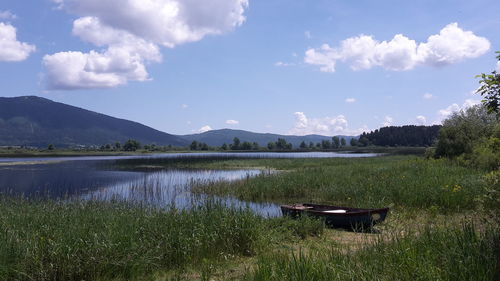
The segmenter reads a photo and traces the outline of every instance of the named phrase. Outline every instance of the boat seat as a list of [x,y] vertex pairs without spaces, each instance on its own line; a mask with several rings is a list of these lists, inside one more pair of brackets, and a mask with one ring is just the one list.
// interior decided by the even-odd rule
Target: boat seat
[[346,213],[347,211],[342,209],[339,209],[335,210],[326,210],[322,212],[329,213]]

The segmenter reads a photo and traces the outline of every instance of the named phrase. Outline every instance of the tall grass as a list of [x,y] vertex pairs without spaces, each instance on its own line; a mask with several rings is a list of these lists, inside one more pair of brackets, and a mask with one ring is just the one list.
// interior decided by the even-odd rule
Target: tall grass
[[[248,209],[227,207],[221,203],[209,200],[190,209],[179,210],[175,208],[163,209],[148,208],[121,202],[74,201],[65,203],[52,201],[31,201],[9,198],[0,196],[0,280],[108,280],[113,279],[128,280],[151,275],[155,272],[181,269],[207,261],[215,262],[225,260],[237,256],[250,256],[270,244],[282,239],[293,238],[286,233],[291,230],[296,236],[319,235],[324,227],[321,222],[312,220],[303,222],[280,218],[272,219],[264,219]],[[306,229],[301,228],[304,223],[311,226]]]
[[499,260],[500,234],[499,227],[489,227],[486,231],[480,232],[471,224],[466,224],[461,228],[445,229],[441,228],[435,229],[428,228],[419,233],[405,236],[394,235],[390,241],[379,240],[375,245],[356,251],[350,251],[346,254],[337,249],[324,252],[314,251],[306,254],[302,252],[292,254],[276,252],[260,257],[256,269],[246,275],[246,280],[262,281],[281,280],[299,281],[342,280],[410,280],[447,280],[452,281],[459,280],[464,281],[495,280],[499,275],[498,258]]
[[[264,174],[248,180],[230,183],[222,182],[195,187],[193,191],[219,195],[230,195],[242,200],[257,201],[291,202],[296,201],[311,201],[365,207],[377,207],[390,206],[420,208],[435,207],[444,210],[454,211],[475,208],[475,200],[483,191],[483,181],[481,176],[483,172],[458,166],[442,160],[426,160],[419,157],[388,157],[361,159],[306,159],[293,163],[283,160],[261,160],[254,163],[287,171],[273,174]],[[253,163],[249,160],[246,165]]]

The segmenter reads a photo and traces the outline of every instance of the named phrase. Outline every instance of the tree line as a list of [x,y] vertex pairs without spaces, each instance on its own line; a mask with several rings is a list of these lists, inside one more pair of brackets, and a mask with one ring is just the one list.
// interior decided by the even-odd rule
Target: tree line
[[417,146],[421,147],[426,146],[432,146],[438,137],[439,131],[442,126],[439,125],[427,126],[405,125],[407,126],[394,126],[384,127],[361,135],[358,141],[352,141],[359,146],[367,146],[371,145],[378,146]]

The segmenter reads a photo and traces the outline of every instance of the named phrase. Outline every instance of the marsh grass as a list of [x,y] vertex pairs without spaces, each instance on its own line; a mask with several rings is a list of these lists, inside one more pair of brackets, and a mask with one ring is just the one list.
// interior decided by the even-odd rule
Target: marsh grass
[[285,235],[289,229],[295,230],[296,235],[306,237],[308,231],[313,235],[317,235],[323,229],[320,221],[304,221],[311,226],[310,230],[305,230],[301,227],[302,223],[283,219],[268,220],[258,216],[248,209],[238,208],[231,208],[210,200],[191,209],[179,210],[175,208],[163,209],[149,208],[122,202],[73,201],[64,203],[51,201],[31,201],[0,197],[0,280],[89,280],[134,279],[144,276],[151,276],[154,272],[185,268],[192,265],[213,263],[239,256],[251,256],[268,244],[290,238]]
[[[254,201],[270,201],[282,203],[303,202],[318,202],[370,208],[390,206],[416,208],[437,208],[442,211],[454,212],[464,210],[475,209],[475,200],[483,191],[484,182],[481,176],[484,172],[462,167],[443,160],[426,160],[421,158],[404,156],[392,157],[369,158],[363,159],[296,159],[292,162],[287,160],[268,160],[246,161],[247,166],[253,165],[287,171],[273,174],[266,173],[244,181],[215,183],[193,187],[193,192],[233,196],[241,200]],[[246,162],[238,161],[233,161],[227,165],[241,166]]]
[[[411,156],[391,156],[378,158],[354,159],[236,159],[210,160],[204,159],[161,162],[157,160],[146,165],[157,168],[176,167],[219,169],[261,168],[271,172],[233,182],[214,182],[192,183],[194,192],[251,201],[290,203],[310,201],[360,207],[392,206],[388,219],[378,227],[381,233],[355,233],[326,229],[321,221],[306,217],[296,220],[285,218],[264,218],[245,208],[232,208],[212,199],[187,209],[168,208],[162,209],[144,205],[112,201],[68,201],[64,202],[16,199],[0,196],[0,280],[212,280],[273,280],[496,280],[500,233],[498,223],[459,223],[466,213],[479,218],[482,211],[478,204],[489,206],[497,202],[484,186],[494,187],[483,176],[484,172],[458,166],[444,160],[427,160]],[[244,266],[235,263],[241,260]]]
[[416,233],[402,235],[394,233],[389,241],[380,239],[370,246],[355,251],[351,250],[346,253],[338,248],[332,248],[326,251],[294,252],[274,252],[260,257],[254,270],[246,275],[244,279],[257,281],[270,280],[310,281],[321,280],[450,280],[495,280],[499,273],[497,264],[500,232],[497,226],[489,226],[486,230],[480,231],[472,223],[465,223],[462,227],[454,228],[426,228]]

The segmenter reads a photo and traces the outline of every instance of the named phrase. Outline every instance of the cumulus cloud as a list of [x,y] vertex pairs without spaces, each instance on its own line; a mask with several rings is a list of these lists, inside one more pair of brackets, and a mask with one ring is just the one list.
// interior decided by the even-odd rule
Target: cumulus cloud
[[391,126],[393,124],[394,120],[391,116],[385,116],[384,119],[383,126]]
[[126,0],[52,0],[59,8],[81,17],[73,21],[73,35],[102,49],[98,50],[93,50],[87,53],[77,52],[63,52],[45,56],[43,63],[46,69],[46,81],[49,89],[70,89],[114,87],[125,84],[129,81],[145,81],[150,79],[146,69],[147,64],[161,62],[160,46],[172,48],[180,44],[197,41],[208,35],[217,35],[230,31],[239,26],[245,21],[244,11],[248,6],[248,0],[150,0],[146,1]]
[[434,96],[432,94],[428,93],[424,93],[423,96],[424,99],[428,100],[433,98]]
[[16,15],[7,10],[8,11],[1,11],[0,9],[0,19],[8,20],[12,19],[16,19],[17,17]]
[[321,71],[334,73],[336,64],[339,61],[348,63],[353,70],[369,69],[376,66],[393,71],[403,71],[412,69],[419,65],[442,66],[459,62],[465,59],[478,57],[489,51],[490,43],[486,38],[477,36],[470,31],[465,31],[459,27],[457,23],[452,23],[442,28],[440,33],[429,37],[426,42],[419,43],[401,34],[397,34],[389,41],[379,41],[368,35],[361,35],[343,40],[340,44],[340,47],[334,48],[326,44],[317,49],[311,48],[306,51],[304,61],[309,64],[318,65]]
[[453,114],[454,112],[458,112],[462,110],[464,110],[475,105],[480,104],[480,101],[478,100],[471,99],[467,99],[461,106],[456,103],[454,103],[445,108],[438,111],[438,114],[441,120],[443,120],[447,118]]
[[354,98],[349,98],[345,99],[345,102],[348,103],[352,103],[356,102],[356,99]]
[[197,131],[200,133],[202,133],[213,130],[209,125],[206,125],[202,127]]
[[421,115],[420,115],[416,117],[416,123],[419,125],[425,125],[426,123],[426,117]]
[[226,120],[226,121],[225,123],[229,125],[235,125],[239,124],[239,121],[235,120]]
[[28,58],[30,54],[36,50],[36,47],[27,43],[21,42],[17,40],[17,31],[15,27],[10,24],[6,23],[0,22],[0,61],[9,62],[13,62],[22,61]]
[[297,135],[307,135],[311,134],[330,135],[342,134],[349,135],[356,135],[358,133],[369,129],[363,128],[357,130],[353,130],[349,129],[348,125],[348,121],[344,115],[340,115],[332,117],[314,118],[308,118],[304,112],[294,112],[295,119],[295,123],[293,128],[289,132],[290,134]]

